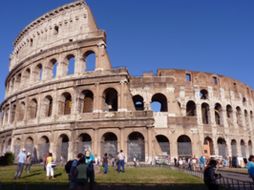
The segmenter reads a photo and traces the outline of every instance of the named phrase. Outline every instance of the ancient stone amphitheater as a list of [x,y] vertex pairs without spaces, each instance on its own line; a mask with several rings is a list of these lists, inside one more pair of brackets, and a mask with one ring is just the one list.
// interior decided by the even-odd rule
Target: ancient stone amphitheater
[[[33,156],[34,161],[40,161],[47,152],[51,151],[57,160],[68,160],[84,149],[84,146],[90,147],[96,156],[101,157],[106,152],[113,157],[121,148],[125,153],[128,161],[132,161],[134,157],[143,162],[150,163],[156,156],[167,155],[173,158],[205,155],[240,156],[246,157],[253,152],[252,142],[254,121],[253,116],[254,91],[248,86],[236,80],[221,75],[181,70],[159,69],[156,75],[152,73],[146,73],[138,77],[131,76],[126,68],[112,68],[106,49],[106,37],[105,32],[99,29],[87,4],[82,1],[76,1],[55,9],[45,14],[28,25],[19,35],[15,41],[10,60],[9,73],[5,81],[6,91],[5,99],[0,106],[1,113],[0,132],[0,154],[11,151],[17,154],[21,148],[25,147]],[[94,70],[89,70],[88,63],[89,57],[94,57]]]

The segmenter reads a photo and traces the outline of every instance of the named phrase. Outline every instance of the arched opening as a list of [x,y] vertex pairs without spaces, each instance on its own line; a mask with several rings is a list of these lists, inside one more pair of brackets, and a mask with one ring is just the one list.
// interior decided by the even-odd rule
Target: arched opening
[[83,57],[84,59],[84,71],[87,72],[94,71],[96,68],[95,69],[96,65],[96,56],[94,52],[93,51],[89,51],[85,53]]
[[158,149],[159,149],[158,152],[156,150],[158,156],[159,155],[165,154],[170,155],[170,145],[169,141],[167,137],[163,135],[157,135],[156,138],[157,142],[159,146]]
[[55,78],[56,78],[57,74],[58,63],[56,59],[52,59],[51,61],[50,59],[50,66],[49,64],[50,73],[49,79],[50,77],[50,79]]
[[204,89],[200,91],[200,99],[204,100],[208,99],[209,95],[208,97],[208,91]]
[[69,55],[67,56],[68,64],[68,68],[67,75],[73,75],[75,72],[75,56],[73,55]]
[[186,106],[186,116],[196,116],[196,106],[195,102],[191,101],[189,101]]
[[25,107],[25,102],[22,101],[19,105],[18,107],[17,116],[17,121],[22,121],[24,119]]
[[231,147],[232,157],[235,156],[237,156],[237,144],[236,140],[233,139],[231,142]]
[[101,142],[101,158],[106,152],[110,158],[114,158],[117,154],[118,146],[117,148],[118,140],[117,142],[117,137],[114,133],[110,132],[105,133],[102,137]]
[[28,84],[30,80],[31,72],[30,68],[27,68],[23,74],[23,82],[21,82],[27,85]]
[[35,161],[36,159],[36,154],[34,146],[34,141],[32,137],[28,137],[25,141],[25,145],[26,153],[29,153],[27,152],[31,153],[32,160]]
[[37,81],[41,81],[42,79],[43,70],[42,67],[43,69],[42,64],[38,64],[34,69],[34,73],[33,71],[34,75],[34,79],[37,83]]
[[191,140],[188,136],[184,135],[182,135],[178,137],[177,142],[178,153],[178,157],[181,158],[185,159],[193,157],[192,156],[192,145]]
[[16,78],[16,87],[20,88],[21,82],[21,77],[22,77],[21,73],[19,73]]
[[249,139],[248,146],[249,155],[252,155],[253,154],[252,147],[252,141],[250,140]]
[[105,112],[106,111],[117,111],[118,109],[118,94],[116,90],[112,88],[109,88],[105,90],[103,94],[103,98],[104,102],[103,103]]
[[49,138],[46,136],[42,136],[39,141],[38,150],[39,155],[38,158],[40,162],[44,160],[47,155],[48,155],[50,146]]
[[227,156],[227,147],[225,139],[221,138],[218,138],[217,142],[218,150],[219,155],[223,156],[225,159]]
[[29,119],[35,119],[37,116],[38,104],[36,99],[32,99],[29,104],[28,113],[29,111],[28,117],[29,115]]
[[6,152],[11,152],[11,144],[12,140],[10,138],[7,142]]
[[16,104],[12,104],[11,107],[11,112],[10,123],[13,123],[15,121],[16,117]]
[[227,105],[226,109],[227,113],[227,117],[228,119],[232,119],[233,117],[233,110],[231,106],[229,105]]
[[210,155],[214,155],[215,153],[214,152],[214,148],[213,141],[210,137],[206,137],[204,140],[204,152],[205,156],[210,157]]
[[134,157],[137,160],[142,162],[145,161],[145,142],[144,137],[141,133],[137,132],[132,132],[132,133],[128,135],[128,143],[127,141],[128,150],[127,148],[128,154],[128,160],[129,162],[133,161]]
[[249,118],[247,110],[244,110],[245,122],[246,126],[249,127]]
[[132,97],[135,108],[137,111],[143,111],[144,109],[144,102],[143,97],[139,95],[136,95]]
[[61,162],[60,161],[63,163],[66,163],[64,162],[68,161],[68,155],[69,143],[69,139],[67,135],[65,134],[61,134],[63,135],[60,135],[58,142],[59,142],[57,157],[57,162]]
[[89,134],[85,133],[81,134],[80,134],[78,138],[78,145],[77,149],[78,147],[77,153],[83,153],[85,149],[86,148],[91,149],[92,145],[92,140]]
[[14,142],[14,146],[13,144],[14,149],[15,159],[17,157],[20,151],[21,147],[21,139],[20,138],[16,138]]
[[210,109],[208,104],[207,103],[203,103],[201,107],[202,115],[202,120],[203,124],[209,124],[210,122]]
[[237,122],[238,126],[242,127],[242,115],[241,108],[240,107],[236,107],[236,114]]
[[59,114],[62,115],[67,115],[71,114],[72,104],[72,98],[70,93],[66,92],[62,94],[60,99],[59,102]]
[[241,153],[243,158],[246,158],[247,157],[246,152],[246,146],[244,140],[241,140],[240,144],[241,148]]
[[222,107],[219,103],[216,103],[215,106],[214,110],[215,108],[215,121],[217,125],[222,125],[223,124],[223,120],[222,116],[223,118]]
[[83,107],[82,112],[84,113],[93,112],[94,97],[93,93],[89,90],[85,90],[82,92],[83,102]]
[[160,93],[158,93],[154,95],[153,96],[151,100],[151,107],[154,113],[155,112],[166,112],[168,111],[167,100],[166,96]]
[[48,95],[44,98],[43,105],[43,109],[44,117],[51,117],[52,115],[53,104],[53,100],[51,96],[49,95]]
[[243,96],[242,102],[245,107],[247,103],[247,99],[244,97]]
[[254,125],[253,124],[253,111],[250,111],[250,126]]

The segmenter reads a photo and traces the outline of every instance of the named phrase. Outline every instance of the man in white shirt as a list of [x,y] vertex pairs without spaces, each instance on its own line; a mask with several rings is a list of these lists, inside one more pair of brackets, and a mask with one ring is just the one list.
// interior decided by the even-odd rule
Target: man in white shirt
[[14,179],[17,179],[21,177],[23,170],[24,165],[26,160],[26,155],[25,153],[26,151],[24,147],[21,152],[20,150],[20,153],[19,153],[17,158],[18,162],[16,173]]
[[118,155],[118,161],[119,159],[118,166],[118,172],[123,171],[121,172],[125,172],[124,166],[125,164],[125,156],[122,149],[121,151],[120,149],[120,153]]

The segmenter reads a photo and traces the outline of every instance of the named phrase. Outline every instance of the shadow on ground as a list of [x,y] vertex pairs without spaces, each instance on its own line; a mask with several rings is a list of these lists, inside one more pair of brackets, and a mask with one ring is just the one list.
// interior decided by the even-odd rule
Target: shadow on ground
[[[95,184],[93,188],[90,190],[207,190],[207,188],[202,184],[155,184],[126,184]],[[68,190],[68,184],[17,184],[13,183],[15,184],[0,184],[0,190]],[[85,186],[84,190],[89,190],[90,188]]]

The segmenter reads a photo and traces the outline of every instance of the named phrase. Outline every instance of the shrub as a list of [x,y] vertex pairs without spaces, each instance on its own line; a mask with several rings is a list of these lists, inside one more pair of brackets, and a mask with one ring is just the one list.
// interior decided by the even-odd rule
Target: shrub
[[6,152],[4,156],[6,161],[6,165],[12,165],[13,164],[15,159],[15,155],[11,152]]

